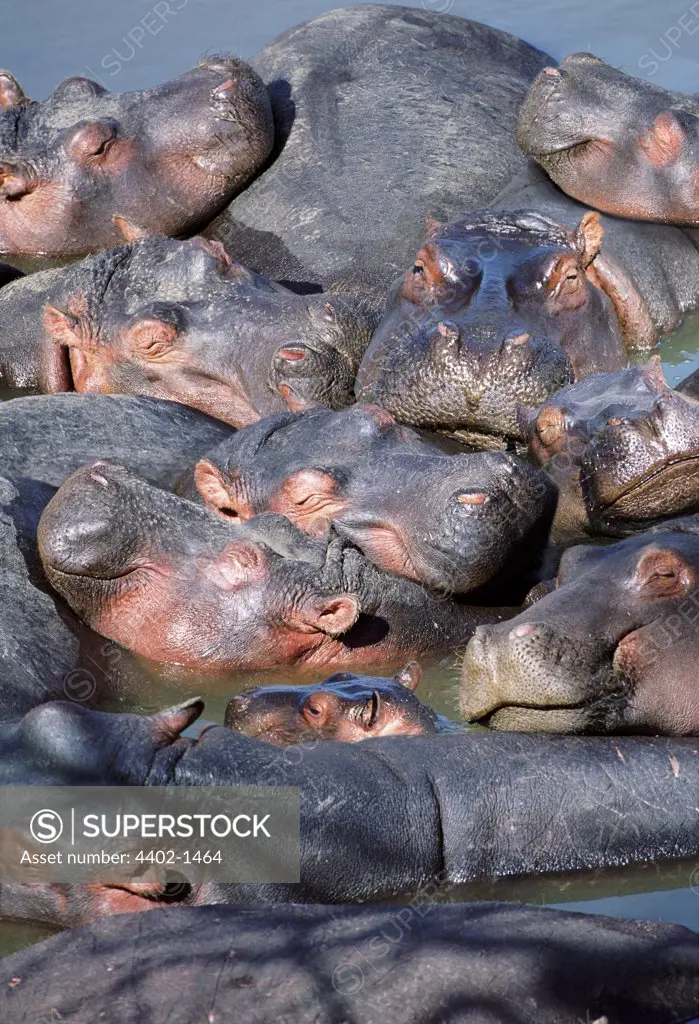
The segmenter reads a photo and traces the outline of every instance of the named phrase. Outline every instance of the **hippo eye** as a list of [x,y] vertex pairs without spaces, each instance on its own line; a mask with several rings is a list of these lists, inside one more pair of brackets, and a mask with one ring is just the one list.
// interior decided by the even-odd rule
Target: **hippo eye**
[[607,421],[607,425],[611,427],[615,427],[621,425],[623,421],[619,418],[612,418]]
[[321,708],[311,702],[308,702],[305,708],[306,712],[313,717],[318,717],[322,714]]

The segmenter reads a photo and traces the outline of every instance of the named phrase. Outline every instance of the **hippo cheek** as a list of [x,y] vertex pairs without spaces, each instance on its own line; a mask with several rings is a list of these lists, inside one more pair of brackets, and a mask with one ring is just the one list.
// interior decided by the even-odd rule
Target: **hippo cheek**
[[695,651],[679,642],[671,632],[671,620],[679,616],[671,616],[665,623],[661,620],[630,633],[618,645],[614,658],[614,669],[625,684],[628,696],[624,713],[624,724],[633,731],[657,733],[664,735],[696,735],[699,730],[699,688],[696,683],[695,662]]

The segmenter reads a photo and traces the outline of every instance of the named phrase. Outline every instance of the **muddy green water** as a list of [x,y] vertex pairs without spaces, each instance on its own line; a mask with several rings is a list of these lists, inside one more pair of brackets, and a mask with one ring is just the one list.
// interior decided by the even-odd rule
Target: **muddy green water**
[[[232,51],[248,57],[284,29],[341,4],[327,0],[187,0],[77,0],[0,0],[0,65],[12,69],[32,97],[41,98],[62,78],[80,73],[100,79],[110,90],[123,91],[146,87],[182,72],[206,52]],[[423,0],[423,9],[471,17],[519,35],[559,58],[574,51],[589,50],[629,72],[667,88],[696,92],[699,86],[699,3],[686,0]],[[699,857],[696,863],[646,867],[524,881],[508,880],[461,889],[452,899],[511,899],[629,917],[677,922],[699,930]],[[134,673],[132,689],[114,709],[152,710],[203,690],[195,677],[178,683]],[[677,383],[699,365],[699,316],[693,316],[661,346],[667,381]],[[441,712],[456,718],[458,665],[454,662],[430,669],[421,688],[421,697]],[[207,695],[207,720],[220,722],[229,696],[256,680],[242,677],[220,681]],[[30,926],[0,923],[0,955],[45,937],[45,930]]]

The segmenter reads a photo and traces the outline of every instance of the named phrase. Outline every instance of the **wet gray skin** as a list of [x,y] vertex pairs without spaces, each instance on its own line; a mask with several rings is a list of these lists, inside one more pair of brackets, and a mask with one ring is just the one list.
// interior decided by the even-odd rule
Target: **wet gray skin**
[[412,267],[390,293],[386,311],[359,369],[356,391],[359,399],[381,405],[403,422],[445,430],[476,432],[489,438],[519,438],[516,403],[539,404],[565,384],[594,372],[621,369],[627,362],[617,310],[604,292],[594,270],[603,235],[595,214],[587,214],[573,231],[537,213],[521,210],[510,213],[476,212],[448,224],[428,224],[425,242]]
[[355,372],[375,322],[359,299],[330,295],[299,296],[233,262],[220,245],[197,238],[182,242],[156,236],[101,253],[65,269],[48,271],[13,282],[0,291],[0,373],[6,384],[43,390],[142,395],[178,401],[238,427],[254,421],[266,413],[321,403],[338,408],[351,402]]
[[694,735],[699,734],[699,688],[696,681],[696,662],[699,651],[699,541],[697,521],[692,518],[666,522],[654,531],[604,547],[573,547],[563,554],[556,590],[507,623],[478,629],[467,649],[462,673],[461,712],[466,719],[480,721],[496,729],[589,733],[619,732]]
[[699,510],[699,404],[666,385],[658,357],[648,364],[617,373],[594,376],[563,389],[535,412],[520,410],[521,423],[528,441],[530,457],[554,479],[560,490],[554,530],[559,536],[598,533],[621,536],[644,529],[658,520]]
[[539,162],[556,184],[571,196],[598,209],[617,216],[668,223],[699,225],[699,101],[696,96],[671,92],[617,70],[591,54],[581,53],[569,56],[557,67],[546,68],[537,76],[528,93],[519,117],[518,136],[521,146]]
[[176,79],[144,91],[118,95],[85,78],[68,78],[43,102],[31,102],[9,72],[0,72],[0,252],[78,256],[120,243],[124,229],[174,235],[192,234],[203,227],[259,171],[272,149],[274,130],[269,97],[262,81],[250,67],[236,58],[212,56]]
[[398,425],[386,412],[375,407],[357,405],[338,413],[318,408],[301,414],[269,417],[231,436],[199,462],[182,483],[183,493],[202,501],[227,519],[246,520],[263,511],[278,511],[310,535],[324,535],[332,522],[335,531],[356,545],[379,567],[447,592],[468,593],[498,577],[505,577],[509,603],[513,603],[512,576],[534,570],[545,546],[556,500],[555,489],[545,475],[505,452],[445,455],[411,429]]
[[419,684],[422,673],[417,662],[410,662],[391,679],[355,675],[345,672],[337,673],[320,683],[304,686],[268,685],[241,692],[231,699],[225,712],[224,725],[238,732],[280,746],[331,740],[342,742],[358,742],[371,738],[400,735],[418,735],[455,730],[455,724],[434,712],[416,697],[414,691]]
[[73,473],[44,510],[38,529],[39,550],[47,579],[88,626],[153,664],[178,666],[204,674],[289,665],[353,667],[397,667],[410,657],[454,650],[466,642],[479,622],[500,620],[505,611],[461,606],[406,579],[375,569],[359,551],[337,537],[318,539],[308,537],[282,516],[268,513],[247,523],[230,523],[187,500],[151,486],[120,466],[99,462]]
[[518,111],[533,77],[552,59],[526,42],[491,27],[434,10],[371,3],[332,11],[281,34],[251,60],[269,87],[277,130],[274,161],[208,229],[243,263],[298,290],[335,289],[371,297],[380,309],[391,282],[405,269],[420,243],[426,217],[452,218],[464,209],[477,209],[491,201],[526,161],[514,135]]

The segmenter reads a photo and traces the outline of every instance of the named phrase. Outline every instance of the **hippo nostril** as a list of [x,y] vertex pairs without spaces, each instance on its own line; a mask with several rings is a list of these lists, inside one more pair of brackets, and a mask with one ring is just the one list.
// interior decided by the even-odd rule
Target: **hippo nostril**
[[305,346],[299,346],[289,346],[281,348],[277,351],[277,356],[281,359],[292,362],[298,361],[304,359],[306,356],[308,351]]
[[99,484],[106,489],[109,485],[107,479],[103,476],[93,471],[90,474],[90,479]]

